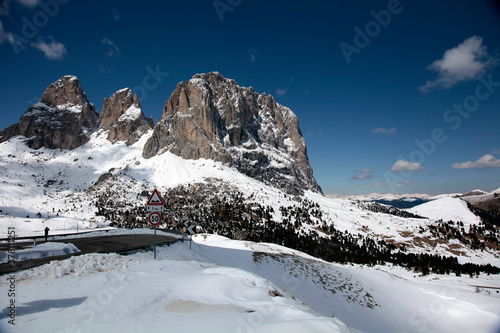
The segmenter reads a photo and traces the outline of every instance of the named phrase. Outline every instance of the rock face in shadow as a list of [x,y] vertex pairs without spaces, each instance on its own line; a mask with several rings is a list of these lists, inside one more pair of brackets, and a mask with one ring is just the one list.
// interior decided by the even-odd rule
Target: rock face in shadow
[[77,77],[68,75],[61,78],[47,87],[39,103],[32,105],[21,117],[17,124],[12,125],[0,132],[0,143],[14,136],[21,135],[27,138],[27,145],[34,150],[43,147],[54,149],[74,149],[89,141],[91,133],[97,128],[98,114],[94,105],[90,103],[80,84]]
[[209,159],[222,162],[234,166],[242,173],[282,189],[292,194],[301,194],[305,190],[321,191],[313,176],[313,172],[308,160],[306,144],[300,130],[297,117],[290,109],[277,103],[272,96],[254,92],[252,87],[241,87],[233,80],[225,78],[217,72],[198,74],[188,81],[179,83],[164,106],[163,114],[154,129],[153,134],[144,146],[143,157],[149,158],[167,151],[186,159]]
[[126,141],[127,146],[133,144],[143,135],[154,127],[154,123],[152,118],[146,118],[141,108],[137,93],[133,97],[131,89],[126,88],[118,91],[109,98],[104,99],[103,109],[99,117],[99,129],[104,129],[108,131],[108,135],[107,139],[111,142],[122,141]]

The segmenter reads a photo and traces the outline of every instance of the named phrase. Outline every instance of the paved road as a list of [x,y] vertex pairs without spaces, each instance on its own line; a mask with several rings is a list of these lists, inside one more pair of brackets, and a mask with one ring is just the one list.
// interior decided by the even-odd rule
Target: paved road
[[[9,263],[4,264],[0,264],[0,275],[9,273],[45,264],[53,260],[61,260],[66,259],[74,255],[80,255],[88,253],[100,253],[123,252],[148,248],[154,244],[154,235],[147,235],[142,234],[138,235],[126,235],[104,236],[80,238],[66,239],[56,242],[69,243],[74,244],[81,252],[73,254],[21,261],[17,262],[15,268],[12,268]],[[157,245],[170,244],[178,240],[172,236],[156,235]]]

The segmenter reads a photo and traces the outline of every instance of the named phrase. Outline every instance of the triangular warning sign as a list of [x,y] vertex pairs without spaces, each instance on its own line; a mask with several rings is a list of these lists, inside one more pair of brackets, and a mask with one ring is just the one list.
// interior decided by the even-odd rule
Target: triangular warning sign
[[159,205],[163,206],[164,204],[164,202],[159,193],[157,190],[158,189],[154,189],[153,193],[149,199],[147,203],[147,205]]

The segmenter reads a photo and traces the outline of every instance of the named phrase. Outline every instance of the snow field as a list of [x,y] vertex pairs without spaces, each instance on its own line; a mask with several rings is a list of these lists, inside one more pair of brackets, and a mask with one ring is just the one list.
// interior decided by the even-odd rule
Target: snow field
[[[16,328],[7,324],[4,315],[0,321],[0,331],[25,332],[223,332],[343,332],[494,332],[499,326],[500,301],[494,290],[481,289],[476,294],[474,285],[500,287],[499,276],[481,276],[477,278],[432,275],[422,278],[401,268],[389,266],[369,267],[330,264],[295,251],[274,245],[232,241],[224,238],[206,235],[194,237],[193,249],[182,243],[159,249],[158,260],[153,260],[151,251],[128,256],[91,254],[58,261],[16,274],[19,293],[17,297],[18,313]],[[16,237],[42,235],[44,226],[49,226],[51,235],[60,232],[76,232],[76,228],[87,231],[110,222],[95,218],[92,187],[99,176],[110,171],[126,180],[122,197],[135,204],[142,204],[138,194],[155,186],[160,190],[179,185],[218,179],[236,187],[251,200],[274,208],[274,220],[281,220],[279,207],[299,205],[292,197],[238,173],[235,169],[208,160],[186,161],[168,152],[145,161],[142,157],[142,148],[150,133],[130,147],[122,143],[110,144],[101,133],[94,133],[90,143],[71,151],[41,149],[34,151],[25,146],[19,137],[0,144],[0,171],[3,175],[0,186],[0,238],[6,236],[8,226],[16,226]],[[466,223],[478,223],[474,216],[467,215],[459,198],[445,198],[420,206],[418,214],[430,219],[407,219],[361,210],[354,202],[340,199],[329,199],[307,191],[304,197],[320,205],[325,217],[338,230],[402,242],[412,242],[412,237],[405,236],[438,219],[459,219]],[[462,262],[489,263],[500,267],[498,253],[467,251],[458,259]],[[445,247],[425,244],[411,251],[451,255]],[[149,229],[109,231],[110,233],[153,232]],[[0,294],[5,295],[7,286],[1,281]],[[39,211],[43,218],[35,217]]]
[[[189,250],[186,244],[179,243],[161,249],[158,254],[159,260],[153,260],[151,251],[125,257],[114,254],[106,255],[92,254],[74,257],[64,261],[55,262],[19,273],[17,284],[19,292],[16,325],[12,327],[6,323],[5,316],[0,321],[0,327],[8,332],[219,332],[269,332],[273,331],[306,332],[347,332],[344,325],[337,320],[320,316],[286,294],[264,278],[237,268],[221,267],[213,263],[189,260],[197,258],[198,254]],[[287,297],[273,297],[270,292],[276,291]],[[4,292],[7,286],[2,283],[0,292]]]
[[[235,169],[210,160],[185,160],[167,152],[147,160],[142,157],[142,147],[153,132],[146,134],[135,144],[127,147],[122,141],[114,144],[107,141],[105,133],[97,132],[87,144],[71,151],[46,149],[32,150],[25,145],[21,136],[0,144],[0,171],[4,172],[0,191],[0,238],[6,235],[7,227],[14,223],[18,229],[17,236],[43,235],[44,223],[48,225],[53,235],[61,231],[76,232],[76,223],[79,230],[106,226],[110,221],[95,217],[96,209],[91,202],[99,195],[106,195],[106,188],[97,190],[91,187],[99,176],[113,170],[113,175],[120,177],[113,186],[121,186],[120,197],[114,200],[134,205],[144,205],[145,198],[137,196],[144,191],[150,191],[155,187],[161,191],[183,184],[215,181],[232,185],[246,195],[246,199],[274,208],[273,218],[278,222],[282,218],[279,207],[300,206],[293,198],[276,189],[241,174]],[[441,218],[446,221],[450,219],[461,220],[466,224],[473,223],[478,224],[479,219],[467,209],[465,202],[456,198],[446,197],[415,207],[412,211],[430,219],[406,219],[385,214],[363,211],[352,201],[341,199],[331,199],[308,191],[304,197],[319,204],[327,223],[333,223],[336,229],[355,235],[359,234],[407,245],[411,252],[430,252],[448,256],[458,252],[464,254],[459,257],[460,262],[487,263],[500,266],[500,258],[496,253],[471,251],[459,244],[451,244],[460,251],[451,251],[447,245],[413,241],[414,236],[425,237],[431,233],[418,234],[419,227],[428,225]],[[312,231],[315,226],[303,225],[304,231]],[[34,218],[39,211],[43,217],[40,221]]]
[[[156,261],[150,251],[143,251],[127,256],[115,254],[90,254],[73,257],[16,273],[17,311],[16,327],[9,325],[5,316],[0,319],[0,330],[9,332],[197,332],[336,332],[492,332],[499,327],[500,297],[485,291],[478,292],[470,285],[484,285],[500,287],[500,280],[492,275],[473,278],[433,275],[423,278],[398,267],[382,266],[371,268],[361,266],[332,264],[281,246],[232,240],[215,235],[198,235],[193,238],[192,251],[187,243],[178,242],[168,247],[159,247]],[[5,294],[8,284],[2,280],[0,284],[0,293]]]
[[304,302],[314,310],[325,316],[333,316],[347,325],[352,331],[377,332],[493,332],[493,328],[500,328],[500,296],[493,292],[476,293],[475,288],[469,285],[480,285],[500,287],[500,279],[496,276],[484,276],[474,278],[434,275],[424,278],[399,267],[383,266],[372,268],[356,265],[341,265],[328,263],[301,253],[271,244],[259,244],[229,240],[222,237],[197,235],[194,239],[200,247],[192,248],[206,258],[225,266],[238,267],[262,276],[268,279],[283,290]]
[[450,220],[455,221],[460,221],[464,222],[464,227],[473,224],[479,225],[481,221],[479,217],[475,215],[469,210],[465,201],[459,198],[445,197],[428,202],[414,207],[408,210],[409,212],[430,218],[434,220],[444,219],[445,222]]

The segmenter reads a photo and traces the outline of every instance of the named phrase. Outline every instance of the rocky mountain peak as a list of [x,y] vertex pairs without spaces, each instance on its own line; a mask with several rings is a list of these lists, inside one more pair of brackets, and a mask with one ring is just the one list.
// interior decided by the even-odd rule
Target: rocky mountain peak
[[191,81],[179,83],[164,106],[163,114],[156,125],[153,134],[144,147],[143,156],[147,158],[169,151],[186,159],[209,159],[222,162],[233,166],[246,175],[281,188],[290,193],[300,194],[306,189],[322,192],[314,179],[307,155],[307,148],[299,127],[298,119],[291,110],[277,103],[271,95],[258,94],[251,88],[240,87],[234,80],[225,78],[218,72],[193,75]]
[[76,76],[66,75],[48,86],[43,94],[40,102],[48,106],[56,107],[59,106],[88,106],[90,103],[81,86],[79,80]]
[[63,77],[48,86],[42,96],[40,102],[33,105],[21,116],[19,123],[12,125],[0,132],[0,142],[7,141],[11,136],[22,135],[28,138],[27,143],[29,147],[36,149],[43,147],[54,149],[73,149],[86,143],[90,139],[90,135],[94,130],[97,124],[98,114],[93,104],[90,103],[86,95],[83,91],[77,76],[68,75]]
[[121,141],[125,141],[129,145],[134,143],[145,133],[154,127],[154,123],[152,118],[146,118],[142,110],[137,93],[133,96],[130,88],[125,88],[118,91],[109,98],[104,99],[103,109],[99,117],[99,129],[103,129],[108,131],[108,140],[112,142]]

